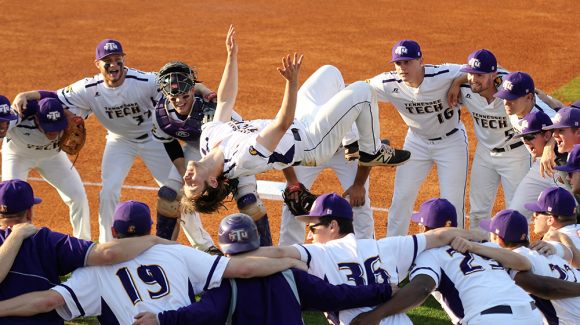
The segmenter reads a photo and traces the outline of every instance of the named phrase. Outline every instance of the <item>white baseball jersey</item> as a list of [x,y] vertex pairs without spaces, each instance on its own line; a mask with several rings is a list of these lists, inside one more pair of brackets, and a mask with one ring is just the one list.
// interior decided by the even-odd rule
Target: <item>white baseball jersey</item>
[[222,276],[229,259],[210,255],[182,245],[156,245],[132,260],[119,264],[103,266],[90,266],[77,269],[67,281],[53,288],[62,295],[66,304],[55,309],[61,317],[67,320],[83,316],[97,316],[102,324],[131,324],[135,321],[134,316],[141,312],[147,311],[156,314],[162,311],[180,308],[195,302],[195,295],[205,290],[217,287],[221,284]]
[[[556,278],[572,282],[578,282],[580,279],[580,271],[570,265],[560,257],[553,255],[546,257],[526,247],[520,247],[514,250],[514,251],[528,258],[531,264],[531,270],[534,274]],[[580,297],[552,300],[548,300],[532,296],[535,300],[538,307],[543,315],[545,324],[580,324]],[[518,271],[512,270],[510,274],[514,279]]]
[[[355,286],[379,283],[392,283],[397,284],[405,278],[417,255],[426,248],[426,236],[422,234],[416,235],[385,238],[377,241],[373,239],[356,239],[353,233],[345,237],[322,244],[293,245],[300,251],[302,261],[306,262],[309,267],[309,273],[326,280],[332,284],[347,284]],[[340,311],[338,315],[329,315],[335,324],[339,324],[337,319],[340,319],[340,324],[349,324],[351,320],[359,314],[373,309],[366,307]],[[403,312],[383,319],[380,324],[412,324],[410,320]]]
[[425,73],[424,80],[418,88],[414,88],[407,86],[395,71],[385,72],[367,80],[374,88],[379,102],[389,102],[394,105],[405,122],[413,132],[425,139],[437,138],[445,135],[457,127],[460,122],[459,115],[459,108],[448,108],[447,93],[454,79],[461,75],[460,69],[464,66],[453,64],[442,64],[440,65],[424,65]]
[[558,231],[565,234],[570,237],[570,238],[574,243],[576,247],[576,248],[580,249],[580,238],[578,232],[579,230],[580,232],[580,225],[578,224],[571,224],[558,229]]
[[92,78],[86,78],[57,91],[59,99],[64,105],[68,106],[70,111],[84,119],[88,118],[91,114],[95,114],[100,123],[111,133],[133,141],[145,141],[153,126],[154,112],[154,105],[161,97],[155,74],[126,67],[127,73],[122,86],[111,88],[105,86],[102,74],[96,75]]
[[[471,253],[461,254],[448,245],[442,247],[429,249],[418,256],[410,275],[410,280],[421,273],[429,276],[436,282],[436,289],[434,295],[455,325],[460,321],[467,324],[471,318],[490,308],[500,305],[523,305],[532,301],[528,294],[513,281],[504,269],[502,265],[495,260]],[[492,243],[484,243],[483,245],[494,247],[501,247]]]
[[[510,119],[506,112],[505,107],[503,103],[503,99],[495,98],[489,105],[485,97],[471,91],[469,84],[463,84],[461,87],[460,99],[462,103],[472,115],[474,123],[474,131],[479,143],[491,150],[495,148],[504,148],[507,146],[521,141],[521,139],[513,139],[514,134]],[[509,72],[499,69],[497,79],[502,80]]]
[[20,116],[18,120],[10,121],[9,130],[4,141],[4,148],[9,148],[13,153],[30,158],[43,158],[55,156],[60,152],[58,145],[62,132],[62,130],[54,140],[49,140],[38,128],[35,122],[34,116],[31,116],[23,120]]

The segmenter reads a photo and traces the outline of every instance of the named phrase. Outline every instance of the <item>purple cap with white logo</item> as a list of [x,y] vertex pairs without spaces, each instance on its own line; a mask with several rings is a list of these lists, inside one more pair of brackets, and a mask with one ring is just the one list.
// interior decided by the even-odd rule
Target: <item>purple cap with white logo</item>
[[518,138],[523,136],[529,134],[540,132],[545,128],[552,125],[552,121],[548,115],[541,111],[536,111],[526,115],[521,122],[522,129],[522,133],[519,134],[513,137]]
[[494,55],[490,51],[483,49],[474,52],[469,55],[468,60],[467,67],[460,70],[462,72],[477,74],[483,74],[495,72],[497,71],[497,61]]
[[567,172],[576,172],[580,171],[580,145],[576,145],[569,151],[566,165],[560,166],[556,166],[555,169],[560,171]]
[[134,234],[143,233],[150,230],[153,223],[149,207],[144,203],[132,200],[129,201],[118,203],[115,209],[113,221],[113,227],[117,232],[127,234]]
[[325,194],[318,197],[313,204],[310,213],[307,215],[296,216],[296,219],[303,222],[310,222],[310,218],[315,217],[326,217],[328,216],[347,219],[353,222],[353,214],[352,207],[348,201],[336,193],[332,192],[334,193]]
[[392,50],[392,60],[388,63],[392,63],[398,61],[414,60],[422,57],[421,49],[418,43],[414,41],[405,39],[396,43]]
[[571,216],[575,215],[576,202],[571,193],[565,189],[558,187],[549,187],[542,191],[539,196],[537,202],[528,203],[523,206],[530,211],[541,212],[565,216]]
[[497,213],[492,220],[483,220],[479,222],[479,226],[483,229],[492,233],[502,238],[515,242],[522,242],[528,239],[529,229],[526,217],[516,210],[504,209]]
[[110,39],[105,39],[99,43],[96,49],[96,60],[99,60],[109,55],[114,54],[123,54],[124,56],[123,50],[121,45],[118,41]]
[[578,101],[576,102],[569,106],[571,107],[580,109],[580,101]]
[[535,87],[534,82],[530,75],[526,73],[522,72],[512,72],[506,76],[502,85],[502,90],[494,94],[494,97],[509,100],[517,99],[525,95],[530,93],[534,93]]
[[562,128],[573,127],[580,127],[580,109],[570,107],[566,107],[559,110],[553,119],[554,124],[550,126],[544,128],[544,130],[558,129]]
[[4,96],[0,95],[0,122],[15,120],[19,117],[13,112],[11,108],[11,104],[9,100]]
[[421,205],[419,212],[412,215],[411,219],[416,222],[430,228],[453,227],[457,227],[457,216],[456,209],[448,200],[441,198],[432,198]]
[[34,205],[42,202],[41,198],[34,197],[33,190],[31,186],[27,182],[17,179],[0,182],[0,214],[15,214],[28,209]]
[[64,110],[62,105],[58,99],[52,98],[44,98],[39,103],[39,108],[37,109],[36,116],[41,128],[46,132],[56,132],[64,130],[68,125],[68,121],[64,114]]

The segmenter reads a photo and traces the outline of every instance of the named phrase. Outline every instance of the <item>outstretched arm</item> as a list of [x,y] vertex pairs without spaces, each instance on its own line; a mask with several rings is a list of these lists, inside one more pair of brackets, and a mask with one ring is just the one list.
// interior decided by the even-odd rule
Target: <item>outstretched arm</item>
[[94,245],[90,251],[87,260],[87,265],[104,265],[120,263],[134,258],[154,245],[159,244],[168,244],[170,245],[177,244],[176,242],[167,240],[153,235],[148,235],[148,236],[120,239],[107,243]]
[[214,117],[214,121],[220,121],[225,123],[230,122],[238,90],[238,65],[237,58],[238,48],[236,43],[234,26],[231,24],[226,40],[226,46],[228,55],[224,72],[218,90],[218,94],[217,105]]
[[285,133],[292,124],[294,120],[297,100],[298,84],[298,78],[303,58],[303,54],[299,59],[296,52],[293,58],[289,55],[282,59],[283,68],[278,68],[279,73],[286,79],[285,95],[280,109],[276,119],[263,130],[257,138],[256,141],[271,152],[273,152]]
[[469,252],[490,258],[495,260],[502,264],[505,267],[522,271],[529,271],[532,265],[526,257],[507,249],[496,247],[491,247],[475,243],[459,237],[452,240],[451,247],[461,253]]
[[267,247],[259,247],[258,249],[243,253],[237,254],[231,258],[235,259],[239,257],[254,256],[258,256],[274,258],[282,258],[287,257],[297,259],[301,259],[301,255],[298,249],[292,246],[271,246]]
[[65,304],[65,300],[57,291],[51,290],[41,291],[33,292],[0,302],[0,317],[15,316],[19,316],[23,317],[32,316],[41,313],[45,313]]
[[516,283],[527,292],[543,299],[547,299],[549,300],[576,297],[580,296],[580,283],[577,283],[550,277],[537,275],[528,271],[526,272],[518,272],[514,278]]
[[446,228],[439,228],[431,230],[425,233],[426,241],[426,246],[425,250],[432,248],[439,247],[450,244],[455,237],[459,237],[474,241],[481,242],[485,241],[489,238],[482,232],[477,230],[468,230],[456,228],[444,227]]
[[271,258],[252,256],[253,257],[238,258],[234,258],[229,261],[223,274],[223,278],[248,278],[269,276],[275,273],[283,271],[289,268],[295,268],[306,271],[307,269],[306,263],[296,259],[290,258]]
[[448,99],[448,104],[449,108],[457,107],[460,103],[459,104],[460,88],[461,84],[466,83],[468,82],[467,75],[468,74],[462,74],[454,80],[448,91],[448,95],[447,93]]
[[569,248],[572,254],[568,254],[563,258],[568,261],[573,267],[578,268],[580,267],[580,252],[573,242],[570,237],[565,234],[554,229],[550,229],[548,233],[544,237],[544,241],[557,241],[561,243]]

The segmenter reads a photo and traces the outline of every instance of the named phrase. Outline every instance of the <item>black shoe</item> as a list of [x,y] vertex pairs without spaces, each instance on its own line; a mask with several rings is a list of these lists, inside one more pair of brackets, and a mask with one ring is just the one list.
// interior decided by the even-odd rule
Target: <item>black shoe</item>
[[358,141],[356,141],[348,145],[344,146],[345,150],[345,156],[346,160],[351,161],[358,159],[359,159],[360,155],[359,154],[359,148]]
[[404,150],[399,150],[391,147],[385,144],[382,144],[377,153],[373,155],[362,152],[360,153],[359,164],[361,166],[371,167],[378,166],[398,166],[403,164],[407,162],[411,157],[411,152]]
[[223,252],[214,245],[213,245],[206,250],[204,251],[207,253],[214,256],[224,256]]

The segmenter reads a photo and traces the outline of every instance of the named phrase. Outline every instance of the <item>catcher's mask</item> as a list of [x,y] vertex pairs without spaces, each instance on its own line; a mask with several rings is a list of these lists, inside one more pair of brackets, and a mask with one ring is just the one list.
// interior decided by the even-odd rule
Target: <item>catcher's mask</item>
[[241,213],[236,213],[226,217],[220,222],[218,233],[220,247],[224,253],[231,254],[239,253],[257,249],[260,245],[260,239],[257,228],[252,218],[245,214]]
[[194,87],[197,79],[197,71],[196,67],[191,67],[184,63],[180,62],[170,62],[161,68],[158,74],[158,80],[160,89],[165,96],[174,96],[187,93]]

